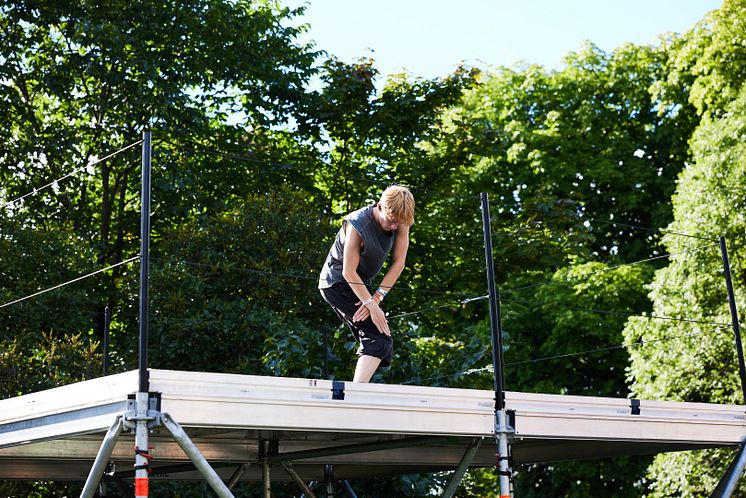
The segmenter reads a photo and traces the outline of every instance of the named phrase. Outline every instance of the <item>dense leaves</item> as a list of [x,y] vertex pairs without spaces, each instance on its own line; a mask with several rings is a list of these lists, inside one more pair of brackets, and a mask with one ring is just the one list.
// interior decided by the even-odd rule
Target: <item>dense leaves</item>
[[[631,319],[624,334],[632,341],[671,339],[668,346],[656,345],[631,351],[631,365],[629,373],[633,391],[640,397],[743,404],[732,330],[728,325],[731,320],[727,299],[722,259],[715,238],[724,235],[730,249],[737,308],[742,312],[746,303],[744,288],[746,277],[743,264],[746,227],[746,191],[743,180],[746,174],[746,90],[728,107],[723,118],[703,123],[693,138],[694,164],[683,173],[673,202],[675,219],[664,242],[671,252],[678,253],[669,266],[657,272],[650,293],[655,314],[688,317],[703,323],[666,323],[640,319]],[[653,496],[693,495],[708,492],[725,465],[724,452],[695,453],[677,455],[660,455],[651,469],[651,476],[655,482]],[[688,233],[702,239],[682,238],[677,233]],[[701,479],[689,478],[696,473]]]
[[463,107],[450,115],[452,133],[437,147],[457,162],[459,182],[467,182],[468,188],[495,192],[497,203],[510,215],[536,210],[536,204],[571,203],[586,221],[592,238],[583,242],[590,250],[604,258],[618,254],[625,261],[638,259],[651,254],[649,234],[614,222],[653,227],[664,226],[670,219],[668,200],[673,190],[673,178],[685,166],[687,132],[676,115],[670,117],[651,94],[651,86],[663,76],[668,53],[659,49],[627,45],[608,55],[591,45],[586,45],[581,51],[568,55],[563,70],[549,71],[537,66],[499,70],[465,98]]

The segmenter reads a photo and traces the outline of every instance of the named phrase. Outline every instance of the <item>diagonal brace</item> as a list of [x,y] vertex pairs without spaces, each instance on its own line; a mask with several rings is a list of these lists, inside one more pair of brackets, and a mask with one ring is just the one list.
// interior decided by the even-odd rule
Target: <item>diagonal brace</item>
[[737,487],[740,478],[746,465],[746,439],[740,446],[739,450],[735,457],[727,469],[714,491],[710,496],[710,498],[729,498]]
[[230,490],[210,465],[179,424],[172,420],[170,416],[166,413],[162,413],[162,420],[163,424],[195,466],[205,478],[208,483],[220,498],[235,498]]
[[464,476],[466,471],[473,460],[483,439],[481,438],[474,438],[466,451],[459,464],[459,465],[451,477],[441,498],[449,498],[453,497]]
[[114,422],[107,432],[86,481],[83,489],[79,498],[93,498],[103,474],[112,454],[118,438],[124,430],[123,414],[118,414]]

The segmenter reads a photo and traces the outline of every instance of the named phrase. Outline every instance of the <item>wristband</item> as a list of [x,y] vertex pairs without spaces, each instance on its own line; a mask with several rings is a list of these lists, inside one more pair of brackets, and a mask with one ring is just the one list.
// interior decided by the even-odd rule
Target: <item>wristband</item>
[[386,296],[388,292],[388,291],[383,290],[381,287],[379,287],[376,292],[380,293],[382,295],[382,299],[384,299]]
[[373,296],[370,296],[370,297],[362,301],[361,304],[362,306],[366,306],[372,302],[374,301],[374,300]]

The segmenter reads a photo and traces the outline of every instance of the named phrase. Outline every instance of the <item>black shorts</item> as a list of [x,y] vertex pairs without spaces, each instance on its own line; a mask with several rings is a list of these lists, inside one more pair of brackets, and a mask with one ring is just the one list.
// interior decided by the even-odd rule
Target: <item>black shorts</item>
[[355,305],[361,300],[355,294],[348,283],[338,283],[328,288],[320,289],[321,294],[325,301],[330,304],[332,308],[340,318],[350,329],[355,339],[360,345],[357,351],[358,356],[364,355],[381,358],[381,366],[389,366],[392,360],[393,352],[393,341],[391,337],[380,333],[370,317],[363,321],[355,322],[351,321],[359,306]]

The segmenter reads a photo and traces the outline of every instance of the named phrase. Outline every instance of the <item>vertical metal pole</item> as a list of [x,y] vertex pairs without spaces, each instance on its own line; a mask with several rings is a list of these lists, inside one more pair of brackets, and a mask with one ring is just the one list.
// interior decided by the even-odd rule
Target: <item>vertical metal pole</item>
[[263,482],[262,491],[262,498],[271,498],[271,476],[270,463],[266,458],[262,463],[262,484]]
[[510,489],[512,473],[509,464],[509,450],[507,434],[507,423],[505,410],[498,410],[496,414],[497,436],[498,464],[499,478],[500,498],[511,498],[512,494]]
[[139,391],[145,393],[149,392],[148,365],[148,345],[149,319],[148,296],[149,262],[150,227],[150,188],[151,166],[151,132],[145,130],[143,134],[142,157],[142,179],[141,202],[141,242],[140,265],[140,304],[139,313],[140,325],[139,348]]
[[500,321],[498,307],[498,295],[495,284],[494,275],[494,264],[492,248],[491,221],[489,207],[488,193],[481,193],[481,204],[484,238],[485,255],[489,296],[490,318],[490,325],[492,345],[492,356],[494,371],[494,386],[496,398],[496,409],[500,410],[504,409],[504,380],[502,356],[502,340],[500,328]]
[[270,447],[271,442],[268,440],[263,440],[259,442],[260,446],[260,457],[262,464],[262,498],[271,498],[271,473],[269,457],[271,452]]
[[103,375],[106,376],[109,374],[110,365],[109,346],[110,331],[111,313],[111,308],[106,305],[104,315],[104,324],[103,351],[104,355],[103,362]]
[[324,477],[326,488],[326,498],[334,498],[335,494],[334,479],[334,474],[333,465],[329,464],[324,466]]
[[741,337],[740,328],[733,288],[731,270],[727,250],[725,237],[721,236],[719,240],[723,264],[731,316],[733,329],[735,337],[742,391],[745,405],[746,403],[746,364],[744,360],[744,355]]
[[135,498],[148,498],[149,494],[149,461],[148,457],[149,447],[149,443],[147,421],[147,416],[149,392],[137,392],[135,395],[136,404],[135,449]]
[[495,405],[495,426],[498,460],[500,498],[510,497],[510,472],[508,463],[509,453],[507,435],[508,431],[505,413],[504,379],[503,366],[503,351],[499,302],[499,295],[495,286],[493,253],[492,246],[491,223],[488,194],[484,192],[480,195],[483,225],[486,268],[488,282],[493,369],[494,373]]
[[139,389],[136,395],[136,410],[135,447],[136,451],[135,462],[136,471],[135,476],[135,498],[148,498],[149,494],[148,454],[149,450],[147,419],[149,400],[148,355],[148,328],[149,324],[148,293],[149,266],[150,220],[150,188],[151,166],[151,134],[148,130],[143,133],[142,158],[141,217],[140,287],[140,297],[139,318],[140,324],[139,347]]

